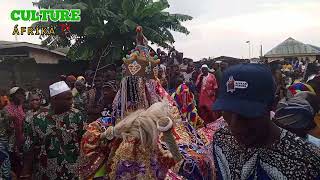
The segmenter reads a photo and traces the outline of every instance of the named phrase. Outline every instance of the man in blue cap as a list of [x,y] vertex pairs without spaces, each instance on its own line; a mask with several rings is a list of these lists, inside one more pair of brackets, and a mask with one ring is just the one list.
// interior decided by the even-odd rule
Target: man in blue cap
[[265,65],[251,64],[239,64],[231,67],[224,72],[218,98],[213,107],[215,111],[222,111],[223,117],[228,124],[228,126],[217,131],[214,136],[213,149],[215,163],[217,170],[217,178],[225,180],[234,179],[315,179],[320,178],[320,154],[318,149],[314,146],[306,142],[287,131],[280,128],[273,123],[270,119],[270,111],[274,102],[276,89],[273,77],[271,72]]

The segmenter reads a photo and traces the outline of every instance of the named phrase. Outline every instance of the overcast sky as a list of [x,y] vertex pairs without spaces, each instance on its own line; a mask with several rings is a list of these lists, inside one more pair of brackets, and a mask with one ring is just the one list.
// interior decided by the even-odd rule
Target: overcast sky
[[[265,53],[278,44],[290,37],[302,42],[315,45],[320,46],[320,24],[319,20],[320,14],[320,0],[169,0],[171,6],[169,11],[173,13],[180,13],[189,14],[195,18],[191,21],[184,23],[187,26],[191,33],[187,36],[178,33],[174,33],[176,41],[175,46],[179,51],[183,51],[185,56],[197,59],[204,57],[216,57],[221,55],[247,58],[249,53],[248,46],[245,42],[250,40],[252,47],[252,51],[255,56],[258,56],[260,51],[260,45],[263,45],[263,53]],[[0,19],[1,26],[0,31],[0,40],[14,41],[15,37],[11,35],[15,23],[10,20],[10,12],[14,9],[33,9],[32,4],[32,0],[0,0],[0,10],[1,14]],[[26,41],[36,43],[41,42],[37,37],[27,36],[20,36],[17,41]],[[19,22],[20,27],[27,23]]]

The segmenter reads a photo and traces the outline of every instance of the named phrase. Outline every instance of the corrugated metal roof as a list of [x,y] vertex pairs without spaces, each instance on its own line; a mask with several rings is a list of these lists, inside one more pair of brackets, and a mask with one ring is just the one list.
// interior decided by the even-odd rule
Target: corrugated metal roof
[[39,45],[26,42],[18,42],[4,41],[0,41],[0,49],[5,49],[21,47],[27,47],[37,49],[39,49],[51,52],[55,54],[57,54],[65,57],[66,55],[67,54],[59,51],[53,50],[51,50],[46,47],[41,46]]
[[266,57],[287,56],[294,55],[320,55],[320,47],[319,49],[315,46],[310,45],[297,41],[291,37],[289,38],[265,54]]

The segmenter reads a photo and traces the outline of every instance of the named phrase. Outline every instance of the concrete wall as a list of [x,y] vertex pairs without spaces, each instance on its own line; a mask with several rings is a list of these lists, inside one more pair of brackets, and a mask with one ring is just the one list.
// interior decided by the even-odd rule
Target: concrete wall
[[30,49],[29,53],[29,57],[34,58],[37,63],[46,64],[58,64],[59,60],[64,59],[64,57],[60,55],[55,54],[49,51],[46,51],[38,49]]
[[7,90],[16,85],[25,88],[31,85],[39,86],[44,92],[48,93],[48,86],[52,83],[58,81],[60,75],[64,74],[67,75],[73,74],[74,75],[83,75],[85,71],[88,67],[89,62],[87,61],[70,62],[66,61],[61,61],[56,64],[37,64],[34,59],[29,59],[23,58],[25,59],[7,59],[0,63],[0,88]]

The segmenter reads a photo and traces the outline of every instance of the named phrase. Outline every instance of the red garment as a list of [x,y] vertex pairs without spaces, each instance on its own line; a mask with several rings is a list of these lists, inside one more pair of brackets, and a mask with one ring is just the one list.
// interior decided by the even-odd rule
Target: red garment
[[22,105],[17,106],[12,103],[11,103],[4,108],[7,112],[10,118],[12,118],[14,126],[15,136],[15,147],[22,147],[22,146],[24,143],[23,127],[25,118],[25,113],[23,109]]
[[214,75],[210,73],[207,73],[209,74],[205,77],[201,78],[202,74],[199,75],[196,83],[197,87],[200,87],[199,101],[199,105],[200,117],[206,122],[204,123],[209,123],[217,119],[216,115],[217,116],[212,110],[213,103],[215,102],[216,98],[216,92],[218,88],[218,85],[216,79]]

